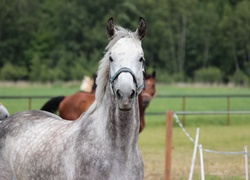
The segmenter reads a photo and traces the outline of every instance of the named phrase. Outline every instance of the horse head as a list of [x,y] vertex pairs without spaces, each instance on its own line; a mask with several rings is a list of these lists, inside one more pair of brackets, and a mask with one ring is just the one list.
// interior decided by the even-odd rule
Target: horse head
[[143,108],[146,108],[149,104],[153,97],[155,96],[156,92],[156,72],[154,71],[153,70],[152,74],[146,74],[145,79],[145,88],[141,93],[142,98],[142,102]]
[[109,78],[111,91],[114,95],[117,101],[118,107],[121,110],[131,110],[133,102],[136,98],[138,94],[140,94],[144,87],[144,62],[145,62],[143,50],[141,46],[141,41],[146,33],[146,23],[144,19],[140,17],[138,27],[134,33],[130,32],[120,27],[115,27],[113,24],[113,20],[114,19],[110,18],[107,24],[107,30],[110,41],[107,54],[109,61]]

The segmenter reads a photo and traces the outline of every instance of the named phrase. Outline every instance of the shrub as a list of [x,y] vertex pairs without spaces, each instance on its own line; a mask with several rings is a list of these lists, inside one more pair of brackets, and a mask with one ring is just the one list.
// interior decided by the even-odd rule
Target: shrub
[[222,74],[219,68],[214,67],[211,67],[207,68],[203,68],[195,71],[194,76],[195,83],[196,82],[211,83],[221,83],[222,81]]
[[34,56],[31,62],[29,77],[29,80],[33,82],[37,81],[40,82],[52,82],[58,80],[63,76],[63,72],[57,67],[50,67],[45,64],[40,58],[38,55],[34,55]]
[[185,77],[184,73],[176,73],[172,75],[173,81],[176,82],[185,82]]
[[25,67],[21,66],[17,66],[10,64],[12,63],[7,62],[7,64],[6,62],[2,68],[1,67],[0,79],[3,80],[15,80],[13,81],[21,80],[25,80],[27,77],[27,69]]
[[237,85],[246,85],[246,87],[249,83],[249,79],[247,75],[242,71],[241,70],[237,70],[230,78],[230,82],[231,82]]
[[156,78],[157,82],[170,83],[174,82],[173,81],[173,79],[171,75],[165,70],[160,69],[156,69]]

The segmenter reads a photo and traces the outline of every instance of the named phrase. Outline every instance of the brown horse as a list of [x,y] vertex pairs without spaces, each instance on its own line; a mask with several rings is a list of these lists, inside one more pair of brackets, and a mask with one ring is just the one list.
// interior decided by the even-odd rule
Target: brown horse
[[155,88],[156,82],[155,80],[156,74],[154,70],[151,75],[146,75],[145,80],[145,88],[138,97],[139,103],[140,121],[140,127],[139,132],[140,132],[144,129],[145,125],[145,121],[144,117],[145,111],[153,97],[155,96],[156,92],[156,86]]
[[[59,116],[63,118],[64,119],[71,120],[75,120],[84,112],[88,109],[90,105],[94,102],[95,99],[94,88],[91,93],[87,92],[83,92],[81,91],[71,95],[64,97],[66,96],[61,96],[55,97],[49,100],[41,109],[47,111],[55,113],[58,108],[59,114]],[[156,83],[155,79],[156,75],[155,71],[154,71],[150,74],[145,75],[145,88],[138,97],[139,102],[140,118],[140,127],[139,132],[140,132],[144,129],[145,125],[145,120],[144,118],[145,110],[148,106],[151,100],[155,95],[156,91],[155,85]]]

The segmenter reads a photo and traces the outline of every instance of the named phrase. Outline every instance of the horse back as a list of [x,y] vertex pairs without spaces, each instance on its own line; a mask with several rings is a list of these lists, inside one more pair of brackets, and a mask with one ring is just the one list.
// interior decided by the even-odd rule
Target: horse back
[[30,137],[30,139],[34,138],[35,135],[39,133],[41,134],[45,133],[49,134],[54,132],[59,131],[59,129],[63,130],[70,122],[71,121],[66,121],[62,119],[58,116],[48,112],[44,111],[29,110],[31,111],[26,111],[14,114],[10,116],[6,119],[0,123],[0,148],[2,148],[5,141],[7,138],[7,141],[12,139],[15,140],[19,139],[25,135]]
[[[52,173],[54,177],[60,178],[63,166],[61,165],[69,153],[69,151],[73,152],[71,143],[73,138],[68,130],[71,126],[70,121],[66,121],[53,114],[41,111],[27,111],[15,114],[6,119],[4,122],[0,123],[0,177],[6,177],[6,179],[43,179],[47,177],[39,177],[46,175],[51,178]],[[35,169],[32,167],[41,167]],[[69,140],[66,143],[65,139]]]

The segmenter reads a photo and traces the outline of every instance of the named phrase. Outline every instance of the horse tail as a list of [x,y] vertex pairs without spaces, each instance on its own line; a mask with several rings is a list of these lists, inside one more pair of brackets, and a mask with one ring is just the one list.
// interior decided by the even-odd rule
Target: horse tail
[[54,97],[52,98],[48,101],[42,106],[41,110],[47,111],[53,113],[55,113],[58,109],[59,105],[61,102],[65,97],[66,96],[56,96],[58,97]]

